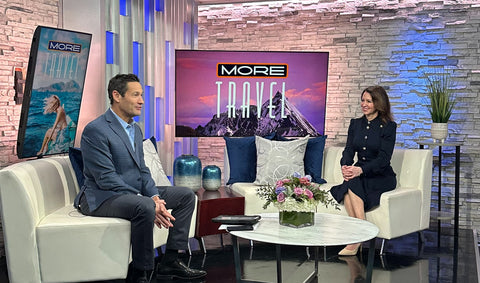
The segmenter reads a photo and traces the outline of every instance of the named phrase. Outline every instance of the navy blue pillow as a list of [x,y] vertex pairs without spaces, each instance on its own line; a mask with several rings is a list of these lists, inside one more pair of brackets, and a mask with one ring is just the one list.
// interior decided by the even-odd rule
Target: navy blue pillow
[[326,135],[322,136],[316,137],[308,139],[304,160],[304,165],[305,173],[311,176],[313,182],[321,184],[326,183],[326,179],[325,181],[322,177],[321,179],[322,173],[323,156],[325,145],[325,141],[327,137]]
[[[254,182],[256,178],[257,155],[256,153],[255,136],[250,136],[248,137],[224,137],[226,144],[230,170],[230,175],[226,185],[238,182]],[[271,140],[275,137],[275,133],[271,133],[263,137]]]
[[[325,179],[321,178],[322,174],[323,154],[325,146],[326,135],[323,136],[315,137],[309,139],[307,143],[304,160],[304,164],[305,174],[310,175],[313,182],[320,184],[326,183]],[[289,141],[293,139],[288,139],[278,134],[274,136],[274,140],[281,141]]]
[[80,188],[83,186],[85,177],[84,178],[83,169],[83,163],[82,152],[80,148],[70,147],[69,148],[69,158],[75,173],[76,177],[79,187]]
[[256,153],[255,138],[253,135],[248,137],[234,138],[227,137],[223,137],[226,143],[227,152],[229,161],[230,175],[227,184],[232,184],[238,182],[254,182],[256,178],[256,161],[257,157]]

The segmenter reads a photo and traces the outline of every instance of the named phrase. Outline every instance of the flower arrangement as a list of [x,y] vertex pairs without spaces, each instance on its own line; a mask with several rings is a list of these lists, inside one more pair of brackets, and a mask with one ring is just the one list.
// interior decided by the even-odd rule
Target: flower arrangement
[[320,185],[311,182],[312,179],[310,175],[302,176],[297,171],[291,176],[277,181],[275,186],[268,185],[257,188],[257,195],[267,202],[262,206],[265,210],[271,203],[281,210],[310,212],[316,210],[316,206],[321,203],[328,207],[328,205],[333,205],[337,209],[339,209],[336,201],[328,196],[328,192],[320,189]]

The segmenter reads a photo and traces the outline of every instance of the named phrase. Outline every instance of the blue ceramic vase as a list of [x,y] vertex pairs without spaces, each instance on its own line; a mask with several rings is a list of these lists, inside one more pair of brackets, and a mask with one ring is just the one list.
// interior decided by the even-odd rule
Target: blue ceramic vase
[[208,165],[204,167],[202,177],[202,184],[204,189],[208,191],[214,191],[219,189],[221,185],[221,171],[219,167],[215,165]]
[[174,159],[173,172],[173,178],[175,186],[182,186],[187,187],[191,189],[195,192],[201,188],[202,184],[202,167],[201,162],[199,158],[193,155],[189,154],[184,154]]

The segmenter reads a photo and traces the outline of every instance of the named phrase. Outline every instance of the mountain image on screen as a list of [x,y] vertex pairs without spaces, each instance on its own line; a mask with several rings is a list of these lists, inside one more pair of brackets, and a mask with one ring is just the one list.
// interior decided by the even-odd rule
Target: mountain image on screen
[[256,135],[263,136],[275,132],[283,136],[300,137],[309,135],[312,136],[319,136],[320,134],[307,120],[295,106],[288,101],[285,96],[284,111],[285,118],[281,118],[282,105],[282,93],[278,91],[272,99],[272,105],[273,107],[272,114],[275,118],[270,118],[269,107],[270,101],[268,100],[262,104],[260,118],[257,118],[257,106],[253,105],[250,106],[250,114],[249,118],[242,118],[242,109],[237,109],[234,117],[229,118],[227,112],[221,113],[218,119],[215,114],[212,119],[204,126],[198,126],[195,130],[188,127],[177,126],[177,136],[179,131],[190,136],[251,136]]

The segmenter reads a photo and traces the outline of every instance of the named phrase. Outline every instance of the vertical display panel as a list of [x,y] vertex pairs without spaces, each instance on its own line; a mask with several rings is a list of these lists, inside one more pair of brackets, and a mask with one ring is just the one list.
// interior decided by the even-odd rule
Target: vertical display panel
[[68,152],[69,147],[74,145],[89,54],[92,34],[41,26],[37,26],[33,36],[28,67],[17,141],[17,154],[19,158],[23,158],[56,154]]

